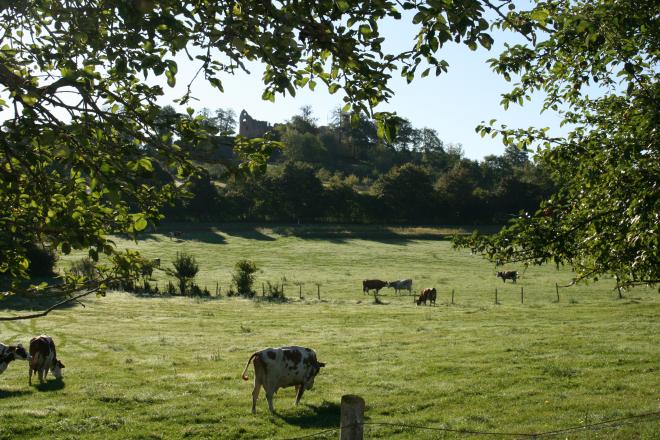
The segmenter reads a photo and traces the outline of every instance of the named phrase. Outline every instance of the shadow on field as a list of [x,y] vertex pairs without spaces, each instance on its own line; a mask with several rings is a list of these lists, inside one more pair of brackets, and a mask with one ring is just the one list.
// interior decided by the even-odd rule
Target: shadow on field
[[[59,295],[41,295],[37,296],[31,295],[23,295],[17,294],[4,297],[0,303],[0,310],[23,311],[28,311],[36,313],[43,311],[67,298]],[[75,301],[59,306],[57,310],[70,308],[79,305]]]
[[255,227],[245,225],[247,226],[231,227],[226,227],[222,228],[222,232],[228,235],[241,238],[260,241],[274,241],[275,238],[265,234],[259,230]]
[[277,414],[281,419],[287,423],[302,428],[331,428],[339,426],[340,420],[340,405],[332,402],[325,401],[320,405],[305,405],[304,412],[294,415],[285,415]]
[[65,384],[63,380],[59,379],[53,379],[55,380],[46,381],[42,384],[38,384],[36,385],[36,389],[41,392],[46,392],[60,390],[64,388]]
[[0,389],[0,399],[15,397],[18,397],[29,393],[28,391],[20,390],[6,390]]

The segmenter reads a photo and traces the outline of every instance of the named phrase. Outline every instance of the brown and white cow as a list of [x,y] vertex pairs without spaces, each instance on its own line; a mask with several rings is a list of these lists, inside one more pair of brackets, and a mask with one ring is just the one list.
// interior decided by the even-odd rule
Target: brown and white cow
[[269,348],[253,353],[248,360],[242,375],[243,380],[248,380],[247,370],[251,362],[253,362],[255,372],[254,387],[252,394],[252,413],[256,413],[256,403],[262,385],[264,388],[270,411],[274,413],[272,398],[279,388],[295,386],[296,392],[295,404],[298,404],[305,390],[311,390],[316,376],[325,364],[318,361],[314,350],[308,348],[296,346],[290,346],[279,348]]
[[55,345],[51,337],[47,335],[41,335],[30,340],[29,351],[31,358],[29,365],[29,384],[32,385],[31,380],[33,372],[37,372],[40,383],[44,384],[44,379],[47,375],[49,370],[52,370],[54,376],[58,379],[62,379],[62,369],[66,367],[57,359]]
[[2,374],[7,368],[10,363],[15,360],[28,360],[29,356],[22,345],[20,343],[16,345],[10,345],[8,346],[0,343],[0,374]]
[[362,285],[363,283],[363,293],[368,294],[370,290],[375,290],[377,295],[380,290],[388,285],[388,282],[376,279],[369,279],[367,280],[363,280]]
[[426,288],[424,289],[423,289],[418,298],[416,302],[418,306],[423,302],[425,306],[427,301],[429,301],[429,305],[433,304],[434,306],[436,303],[437,292],[435,288]]
[[501,277],[502,278],[504,283],[505,283],[507,279],[511,279],[515,284],[518,277],[518,272],[516,271],[498,271],[497,273],[497,277]]

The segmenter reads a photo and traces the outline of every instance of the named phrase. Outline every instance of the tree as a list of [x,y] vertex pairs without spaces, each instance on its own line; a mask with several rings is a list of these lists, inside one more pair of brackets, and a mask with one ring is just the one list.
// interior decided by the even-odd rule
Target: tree
[[398,168],[394,168],[377,180],[375,184],[377,197],[384,205],[386,218],[396,221],[402,220],[412,222],[429,221],[433,216],[436,203],[432,179],[431,175],[423,168],[410,163]]
[[[296,89],[324,84],[332,94],[343,88],[346,111],[376,116],[382,136],[392,138],[395,128],[391,114],[374,112],[373,108],[393,95],[388,83],[395,69],[410,82],[417,76],[445,72],[448,64],[435,54],[447,42],[463,42],[471,48],[492,46],[483,7],[494,7],[476,0],[423,3],[385,0],[365,3],[355,0],[300,2],[294,0],[227,2],[109,0],[29,1],[1,2],[0,17],[0,108],[10,115],[0,130],[0,245],[0,272],[7,273],[16,289],[16,280],[27,277],[26,249],[31,242],[47,242],[67,255],[73,249],[86,249],[95,261],[100,253],[116,254],[108,235],[117,232],[136,233],[160,218],[159,208],[177,196],[180,182],[195,174],[196,169],[180,145],[194,145],[210,135],[191,109],[185,114],[169,115],[169,127],[164,127],[158,99],[163,93],[163,87],[176,85],[178,66],[173,57],[180,52],[199,65],[198,76],[223,91],[223,75],[246,69],[246,61],[262,61],[265,65],[263,99],[274,100],[277,94],[296,94]],[[415,30],[414,46],[400,53],[386,53],[378,27],[382,21],[403,18],[402,10],[410,10]],[[263,172],[273,143],[238,139],[235,149],[241,161],[236,172]],[[164,185],[145,185],[139,180],[152,173],[156,162],[174,178]],[[177,103],[188,104],[194,91],[192,82]],[[103,291],[103,283],[91,289]]]
[[517,29],[527,36],[528,43],[509,46],[499,57],[491,60],[492,68],[507,78],[519,78],[511,91],[503,96],[503,106],[526,100],[534,92],[540,90],[545,93],[544,110],[556,110],[571,129],[566,137],[554,137],[545,129],[511,129],[483,124],[479,129],[482,134],[500,135],[505,144],[526,148],[535,144],[540,146],[539,163],[549,171],[558,189],[536,212],[524,213],[495,236],[458,240],[455,244],[476,247],[493,260],[539,264],[549,262],[572,265],[576,273],[573,283],[606,275],[615,278],[618,287],[640,284],[653,284],[660,281],[660,196],[657,185],[660,180],[659,84],[660,38],[658,22],[659,5],[654,1],[609,0],[574,2],[554,0],[536,3],[529,11],[502,13],[498,26]]

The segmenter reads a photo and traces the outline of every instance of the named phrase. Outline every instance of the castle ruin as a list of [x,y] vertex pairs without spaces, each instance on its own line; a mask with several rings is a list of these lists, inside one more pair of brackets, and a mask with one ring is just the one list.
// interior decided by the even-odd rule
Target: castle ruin
[[266,133],[272,129],[271,124],[266,121],[261,121],[254,119],[244,110],[240,113],[239,126],[239,135],[243,136],[247,138],[253,138],[262,137]]

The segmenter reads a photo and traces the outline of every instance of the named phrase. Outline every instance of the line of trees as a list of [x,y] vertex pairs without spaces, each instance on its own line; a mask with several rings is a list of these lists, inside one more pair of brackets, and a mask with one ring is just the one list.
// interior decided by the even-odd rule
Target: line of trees
[[222,160],[234,160],[225,116],[230,110],[205,111],[207,128],[218,134],[204,143],[189,148],[192,157],[204,165],[208,171],[192,181],[188,188],[192,197],[167,210],[168,218],[208,219],[228,221],[342,222],[359,223],[393,222],[406,223],[502,223],[521,211],[533,212],[553,188],[547,173],[530,159],[527,152],[511,146],[500,156],[492,155],[479,162],[465,158],[461,146],[444,144],[433,129],[417,129],[407,120],[401,119],[397,136],[390,142],[378,136],[376,124],[362,115],[352,124],[348,115],[337,110],[334,122],[327,126],[318,126],[310,108],[304,106],[299,114],[286,123],[274,125],[273,136],[283,147],[271,157],[269,171],[263,175],[238,177],[222,174]]

